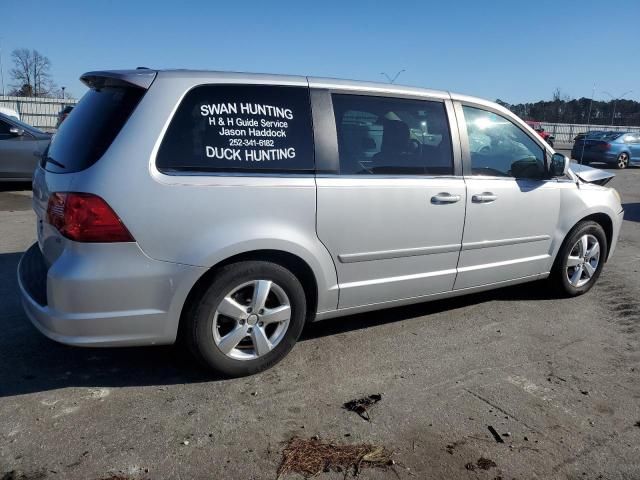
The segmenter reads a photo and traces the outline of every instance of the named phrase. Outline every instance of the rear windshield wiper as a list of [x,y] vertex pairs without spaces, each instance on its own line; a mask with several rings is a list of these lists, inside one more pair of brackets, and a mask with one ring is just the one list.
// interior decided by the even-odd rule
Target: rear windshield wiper
[[48,155],[44,157],[44,163],[52,163],[52,164],[61,168],[66,168],[65,165],[59,162]]

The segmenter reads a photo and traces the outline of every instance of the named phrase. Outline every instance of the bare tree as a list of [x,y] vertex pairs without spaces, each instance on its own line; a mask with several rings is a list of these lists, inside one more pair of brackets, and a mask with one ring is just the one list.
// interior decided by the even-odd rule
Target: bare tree
[[26,96],[45,97],[50,95],[55,89],[55,85],[52,80],[50,72],[51,64],[50,60],[35,49],[30,50],[25,48],[15,49],[12,53],[12,58],[14,65],[10,72],[12,78],[14,82],[13,86],[15,95]]

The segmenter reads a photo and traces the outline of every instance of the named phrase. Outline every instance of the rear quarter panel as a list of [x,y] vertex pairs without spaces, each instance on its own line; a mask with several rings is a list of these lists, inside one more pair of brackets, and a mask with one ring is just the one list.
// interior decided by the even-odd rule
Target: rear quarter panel
[[[236,254],[265,249],[283,250],[298,256],[312,268],[318,284],[318,311],[336,309],[338,296],[337,281],[331,257],[317,237],[315,227],[316,203],[315,179],[313,175],[303,176],[170,176],[162,174],[155,169],[155,157],[165,130],[182,97],[194,86],[209,83],[252,83],[238,74],[212,74],[172,75],[161,72],[103,158],[90,168],[77,174],[74,184],[77,191],[88,191],[102,196],[120,217],[145,253],[154,259],[208,268]],[[282,77],[272,80],[267,76],[252,82],[286,84]],[[300,79],[291,76],[290,85],[300,85]]]

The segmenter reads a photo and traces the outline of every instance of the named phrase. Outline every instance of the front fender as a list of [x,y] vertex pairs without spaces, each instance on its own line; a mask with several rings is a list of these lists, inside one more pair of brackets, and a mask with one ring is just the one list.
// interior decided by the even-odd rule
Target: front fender
[[608,257],[609,259],[615,247],[622,220],[621,214],[622,208],[617,197],[610,188],[589,184],[579,184],[578,188],[574,183],[574,188],[564,188],[561,197],[561,210],[557,227],[551,247],[551,257],[554,261],[561,246],[570,231],[582,220],[597,215],[605,215],[611,223],[611,243],[609,249]]

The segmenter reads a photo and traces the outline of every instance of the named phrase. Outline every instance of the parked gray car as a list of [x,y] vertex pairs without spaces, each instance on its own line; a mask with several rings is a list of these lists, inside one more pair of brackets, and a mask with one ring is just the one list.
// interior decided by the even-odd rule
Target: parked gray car
[[15,118],[0,113],[0,181],[30,181],[37,164],[50,141],[50,135]]
[[581,295],[592,287],[616,245],[623,215],[618,192],[601,184],[588,183],[570,169],[568,158],[554,152],[526,123],[495,103],[443,91],[319,78],[213,72],[136,70],[87,73],[81,78],[90,89],[61,127],[33,179],[33,204],[37,217],[38,242],[24,254],[18,270],[24,308],[35,326],[51,339],[75,346],[166,345],[182,339],[201,362],[230,377],[249,374],[271,367],[290,351],[307,322],[447,297],[548,278],[559,295]]

